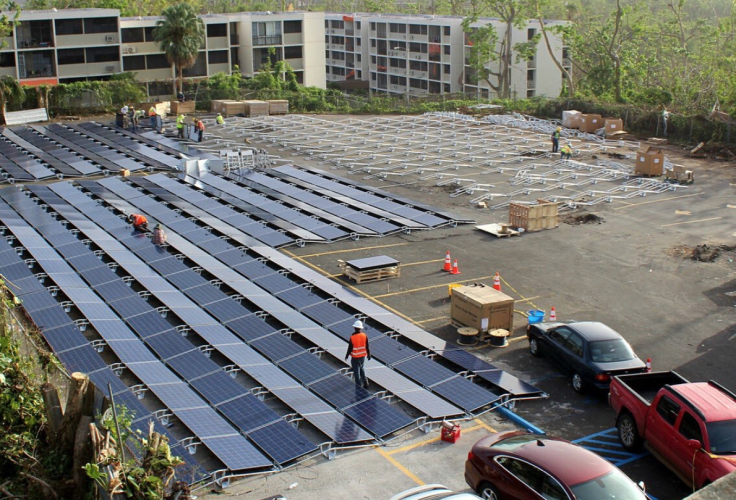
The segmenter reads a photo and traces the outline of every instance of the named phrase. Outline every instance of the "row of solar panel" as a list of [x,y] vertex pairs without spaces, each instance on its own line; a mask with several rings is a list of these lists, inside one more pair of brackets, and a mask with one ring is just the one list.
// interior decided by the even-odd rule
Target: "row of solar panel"
[[[121,361],[193,434],[231,470],[272,466],[271,461],[264,456],[206,403],[205,399],[214,405],[225,400],[220,397],[222,385],[228,382],[238,384],[215,365],[208,366],[210,373],[200,375],[199,380],[189,382],[203,396],[200,397],[169,370],[140,341],[150,324],[161,318],[149,304],[134,293],[82,243],[72,236],[65,228],[17,190],[4,190],[0,194],[25,220],[5,210],[0,215],[2,221],[32,256],[43,270],[98,332]],[[270,444],[269,432],[263,433],[263,429],[239,428],[262,448]],[[117,301],[128,301],[128,310],[135,310],[137,322],[128,317],[124,323],[113,310]],[[209,361],[205,354],[190,344],[188,352],[194,356],[180,358],[178,366],[190,367],[194,360]],[[235,414],[255,401],[263,405],[242,387],[239,396],[243,396],[233,408]],[[99,261],[100,266],[91,269],[86,263],[76,270],[64,260],[73,257],[79,262],[80,256]],[[66,236],[71,241],[56,248],[58,253],[42,238],[47,235]],[[82,277],[89,279],[93,269],[100,275],[110,274],[98,282],[85,282]],[[289,437],[302,436],[274,413],[273,424],[280,423],[296,433]],[[58,346],[59,341],[45,324],[42,329]],[[71,322],[68,316],[59,308],[59,322]],[[61,350],[81,347],[76,345],[62,345]],[[277,450],[271,457],[277,461],[282,457]],[[106,285],[117,284],[121,287],[117,290]],[[228,438],[229,444],[221,446],[225,441],[220,438]],[[154,350],[157,344],[147,344]],[[26,220],[34,222],[32,228]],[[230,451],[233,446],[240,451]],[[95,294],[88,286],[101,295]]]
[[[233,248],[224,241],[219,241],[217,246],[210,245],[206,240],[208,232],[185,220],[177,213],[164,208],[148,197],[116,179],[107,179],[97,184],[107,187],[123,199],[150,214],[154,214],[169,227],[175,223],[179,235],[190,240],[202,249],[215,256],[222,263],[228,264],[266,291],[281,298],[282,292],[290,305],[312,320],[346,339],[352,330],[349,326],[354,319],[352,315],[314,294],[310,294],[296,282],[255,260],[247,262],[229,261],[227,251]],[[446,398],[467,412],[489,405],[497,400],[498,396],[465,379],[414,351],[376,331],[376,335],[382,336],[377,358],[401,373]],[[191,228],[182,231],[185,224],[191,224]],[[194,231],[202,231],[201,237],[197,237]],[[272,313],[267,306],[264,311]],[[274,306],[284,308],[283,304]],[[93,183],[85,182],[85,186]]]
[[[69,372],[81,371],[87,373],[94,384],[105,394],[109,394],[108,383],[119,404],[123,403],[134,415],[132,427],[148,433],[148,421],[155,420],[150,413],[100,358],[96,351],[64,312],[62,306],[52,296],[40,280],[45,278],[34,275],[27,264],[18,254],[18,249],[11,247],[5,238],[0,238],[0,270],[6,285],[21,301],[28,316],[35,322],[48,324],[49,328],[42,331],[45,337]],[[172,447],[172,452],[182,457],[197,478],[201,477],[201,473],[194,473],[198,462],[157,422],[154,430],[168,437]],[[4,203],[0,208],[0,213],[4,216],[15,216],[14,211],[9,211]]]
[[[411,329],[407,329],[402,323],[397,328],[389,327],[389,329],[402,333],[407,332],[406,338],[430,350],[466,370],[473,369],[477,376],[516,396],[527,397],[542,394],[538,389],[499,369],[495,366],[467,353],[455,345],[442,342],[436,337],[411,325]],[[154,175],[134,182],[142,186],[153,184],[167,187],[167,193],[148,186],[147,190],[180,208],[184,207],[190,215],[197,215],[196,205],[198,200],[192,192],[164,175]],[[358,300],[356,309],[367,316],[386,317],[385,311],[364,300]],[[338,300],[348,295],[353,300],[355,296],[346,292],[318,274],[319,279],[310,281],[319,287],[324,287],[336,291]],[[293,288],[297,284],[285,277],[269,278],[274,283],[268,289],[273,293],[282,292],[286,289]],[[289,303],[300,309],[311,304],[298,296],[301,292],[289,291]],[[216,183],[218,188],[232,190],[228,187],[229,181],[213,175],[202,176],[205,181]],[[322,305],[323,309],[332,308],[332,318],[342,311],[333,305]],[[328,319],[321,319],[316,322],[329,327]],[[254,245],[248,245],[247,240],[238,241],[255,249]],[[316,273],[310,270],[308,275],[311,279]],[[232,234],[225,229],[219,230],[225,234]],[[362,308],[370,304],[371,310],[366,310]],[[401,319],[390,314],[391,320]],[[284,259],[279,253],[277,261]],[[250,278],[262,278],[257,275]],[[296,269],[304,268],[297,265]],[[215,222],[214,227],[219,225]]]
[[[121,243],[128,246],[138,256],[147,260],[152,269],[156,269],[162,277],[180,288],[184,295],[166,287],[162,280],[149,288],[179,318],[186,318],[192,329],[199,334],[201,326],[208,325],[208,331],[201,334],[206,341],[212,341],[215,331],[227,335],[224,325],[271,360],[283,359],[281,353],[288,351],[288,358],[298,353],[300,362],[320,366],[324,378],[334,376],[341,385],[352,389],[353,384],[313,356],[261,320],[249,310],[228,296],[177,259],[159,250],[145,238],[125,238],[130,232],[130,228],[118,218],[103,213],[100,223],[107,218],[105,226],[107,233],[117,237]],[[339,421],[339,433],[335,435],[334,430],[326,427],[326,434],[342,444],[347,436],[371,439],[369,435],[334,414],[332,421]],[[88,205],[95,205],[88,198],[69,186],[52,185],[51,189],[62,192],[66,199],[83,208]],[[78,214],[65,209],[42,187],[34,187],[33,192],[54,209],[73,220]],[[376,427],[373,422],[360,422],[376,435],[382,436],[399,428],[408,425],[411,421],[402,421],[397,428]],[[145,286],[146,282],[153,281],[149,276],[136,274],[137,263],[120,260],[120,264]],[[305,408],[298,406],[292,408],[300,414],[315,413],[315,398],[301,396],[309,406]],[[111,240],[100,239],[99,243],[108,254],[117,256],[118,251]],[[330,406],[322,404],[319,408],[319,422],[325,421]],[[221,354],[229,358],[234,339],[229,339]],[[81,229],[91,240],[98,241],[93,230]],[[166,358],[181,355],[178,351],[161,354]],[[360,400],[350,401],[349,406],[359,403],[368,398],[366,392]],[[306,386],[315,380],[295,377]],[[271,390],[277,388],[267,381],[264,385]],[[300,387],[291,380],[287,388]],[[183,374],[189,380],[198,373]],[[380,410],[386,404],[381,402],[374,405]],[[210,319],[204,311],[215,317],[216,321]],[[332,395],[323,395],[329,402]],[[204,309],[192,309],[196,304]],[[310,415],[305,415],[306,420],[310,421]],[[221,336],[218,342],[223,343]]]

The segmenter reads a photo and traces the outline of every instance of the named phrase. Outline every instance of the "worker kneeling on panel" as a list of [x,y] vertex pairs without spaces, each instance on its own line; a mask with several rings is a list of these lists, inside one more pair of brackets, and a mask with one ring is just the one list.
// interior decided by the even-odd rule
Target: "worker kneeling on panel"
[[128,222],[133,224],[134,229],[139,231],[144,232],[148,231],[148,222],[146,217],[140,214],[128,214]]

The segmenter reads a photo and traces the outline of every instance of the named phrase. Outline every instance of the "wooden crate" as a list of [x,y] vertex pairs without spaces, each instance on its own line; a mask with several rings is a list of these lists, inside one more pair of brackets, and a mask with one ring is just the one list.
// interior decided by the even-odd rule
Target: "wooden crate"
[[176,115],[181,114],[195,113],[195,101],[187,101],[183,102],[175,101],[171,101],[171,113]]
[[269,113],[269,103],[265,101],[255,100],[247,100],[243,102],[245,106],[245,110],[244,111],[246,116],[267,116]]
[[222,100],[212,100],[211,103],[211,111],[214,113],[222,112],[220,110],[221,103],[224,101]]
[[526,231],[530,232],[555,228],[559,226],[558,217],[558,208],[557,203],[543,202],[536,205],[526,205],[515,203],[510,203],[509,208],[509,224],[514,227],[522,228]]
[[284,114],[288,114],[289,104],[289,100],[267,100],[269,107],[269,114],[271,115]]
[[343,274],[354,281],[358,284],[367,283],[400,277],[400,265],[362,271],[358,270],[347,265],[344,262],[340,264]]
[[247,115],[246,105],[243,102],[227,100],[225,101],[220,101],[220,107],[219,111],[222,115],[226,117],[243,114]]

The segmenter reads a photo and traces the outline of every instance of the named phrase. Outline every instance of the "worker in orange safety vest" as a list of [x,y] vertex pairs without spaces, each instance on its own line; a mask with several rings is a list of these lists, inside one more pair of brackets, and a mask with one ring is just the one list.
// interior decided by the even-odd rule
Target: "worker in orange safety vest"
[[368,383],[364,369],[366,357],[369,361],[371,358],[368,337],[363,331],[364,326],[362,321],[358,320],[353,324],[354,332],[350,338],[346,355],[345,360],[350,356],[351,358],[351,365],[354,376],[355,384],[366,389],[368,388]]
[[139,231],[144,232],[148,231],[148,222],[146,217],[140,214],[129,214],[128,217],[128,222],[133,224],[134,228]]

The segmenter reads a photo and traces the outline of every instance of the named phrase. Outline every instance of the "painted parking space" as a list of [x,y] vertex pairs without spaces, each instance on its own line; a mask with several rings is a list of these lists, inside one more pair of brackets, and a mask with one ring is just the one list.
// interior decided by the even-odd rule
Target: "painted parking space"
[[620,467],[649,455],[647,451],[637,454],[626,451],[619,442],[616,428],[612,428],[577,439],[572,442],[594,452],[620,468]]

